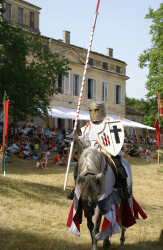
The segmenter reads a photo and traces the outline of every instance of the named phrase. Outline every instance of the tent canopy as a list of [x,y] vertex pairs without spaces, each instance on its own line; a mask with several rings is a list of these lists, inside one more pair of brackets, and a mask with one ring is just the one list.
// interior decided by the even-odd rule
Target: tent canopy
[[[75,120],[76,118],[76,109],[71,109],[60,106],[59,107],[53,106],[51,107],[51,111],[49,111],[49,115],[53,117],[54,118],[70,119]],[[122,117],[123,126],[126,127],[144,128],[150,130],[155,130],[155,128],[144,125],[127,119]],[[81,120],[85,120],[89,121],[90,119],[89,111],[81,110],[80,109],[79,118],[77,119]],[[108,115],[106,116],[112,119],[110,120],[119,120],[120,118],[119,116],[115,115],[106,114]]]

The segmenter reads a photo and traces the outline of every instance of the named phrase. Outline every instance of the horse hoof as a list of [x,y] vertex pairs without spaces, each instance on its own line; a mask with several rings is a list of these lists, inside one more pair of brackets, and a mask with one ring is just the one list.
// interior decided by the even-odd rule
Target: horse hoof
[[120,246],[124,246],[124,242],[120,242]]
[[110,240],[106,239],[108,240],[104,240],[103,243],[103,249],[108,249],[111,245],[111,244]]

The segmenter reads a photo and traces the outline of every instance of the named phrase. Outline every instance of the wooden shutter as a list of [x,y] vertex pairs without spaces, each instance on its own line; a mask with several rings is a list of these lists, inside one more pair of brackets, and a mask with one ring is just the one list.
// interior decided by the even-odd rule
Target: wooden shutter
[[69,76],[69,81],[70,91],[70,95],[73,95],[73,82],[74,74],[70,73]]
[[69,82],[69,78],[70,72],[67,78],[67,76],[64,76],[64,92],[65,94],[69,94],[70,92]]
[[81,76],[79,76],[79,92],[78,96],[80,94],[82,82],[83,77]]
[[61,78],[61,92],[64,93],[64,75],[62,73]]
[[55,76],[55,89],[59,88],[58,87],[58,76]]
[[86,98],[88,98],[88,78],[84,79],[86,80],[85,84],[86,82]]
[[23,9],[19,8],[18,9],[18,23],[23,24]]
[[104,90],[105,92],[105,86],[104,88],[105,84],[106,83],[102,82],[102,101],[104,101],[104,92],[105,94]]
[[93,80],[93,100],[96,100],[96,80]]
[[114,101],[113,101],[115,105],[116,103],[116,85],[114,85]]
[[11,5],[6,3],[6,19],[11,20]]
[[108,98],[108,93],[107,95],[108,92],[107,83],[105,83],[104,88],[104,101],[107,102]]
[[125,88],[124,86],[121,86],[121,105],[125,105],[125,90],[124,92]]
[[34,29],[34,13],[32,12],[30,12],[30,27],[33,27]]

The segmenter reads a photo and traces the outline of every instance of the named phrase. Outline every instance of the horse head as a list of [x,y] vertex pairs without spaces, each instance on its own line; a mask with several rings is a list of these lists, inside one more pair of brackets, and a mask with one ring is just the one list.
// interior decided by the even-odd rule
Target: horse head
[[80,176],[79,174],[77,182],[78,182],[79,185],[81,185],[81,188],[82,190],[80,198],[85,202],[87,203],[87,205],[93,208],[95,208],[97,204],[98,200],[98,196],[100,195],[101,191],[101,182],[103,175],[101,172],[100,174],[94,175]]

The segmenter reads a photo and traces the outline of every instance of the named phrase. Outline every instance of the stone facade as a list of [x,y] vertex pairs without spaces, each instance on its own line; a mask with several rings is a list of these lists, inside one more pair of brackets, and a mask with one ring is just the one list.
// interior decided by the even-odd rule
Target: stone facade
[[[113,49],[107,47],[106,55],[91,51],[83,94],[81,106],[81,110],[87,110],[88,105],[95,100],[105,102],[106,114],[113,114],[126,117],[125,107],[126,80],[130,79],[126,75],[126,68],[127,64],[125,62],[113,57]],[[69,67],[72,69],[69,73],[68,78],[62,75],[58,76],[57,84],[62,90],[62,94],[54,95],[50,104],[52,106],[62,106],[67,108],[76,109],[77,106],[84,69],[87,53],[87,49],[86,49],[70,44],[70,31],[63,31],[63,40],[59,40],[43,36],[42,37],[45,43],[45,48],[54,53],[59,53],[61,59],[64,55],[69,61]],[[6,0],[7,5],[5,19],[11,20],[12,25],[18,25],[24,29],[31,30],[35,32],[39,32],[39,14],[40,8],[22,0]],[[58,119],[52,119],[48,119],[48,125],[53,126],[58,126],[58,122],[63,124],[67,127],[72,127],[72,121],[65,121]],[[31,13],[34,13],[34,27],[32,29],[30,20],[31,16]],[[84,125],[85,121],[80,122],[80,126]],[[38,124],[38,118],[36,120]],[[41,126],[41,121],[39,123]]]
[[22,0],[6,0],[6,2],[4,6],[6,8],[6,12],[4,15],[4,19],[7,20],[11,21],[11,24],[16,26],[16,25],[26,30],[30,30],[35,33],[39,32],[39,16],[41,8],[38,7],[32,4]]
[[[86,78],[81,105],[81,110],[87,110],[88,105],[95,100],[105,102],[106,113],[109,114],[121,115],[122,117],[126,117],[125,110],[125,102],[126,84],[126,80],[130,78],[126,76],[126,63],[120,60],[113,58],[113,49],[112,52],[112,57],[95,52],[91,50],[90,56],[90,60],[88,66]],[[86,60],[87,50],[83,48],[70,44],[70,32],[64,31],[63,34],[63,40],[58,40],[44,37],[49,50],[54,53],[57,52],[61,56],[65,56],[69,61],[69,67],[72,69],[69,73],[68,78],[63,76],[58,80],[58,84],[62,89],[62,94],[54,95],[51,101],[51,106],[62,106],[68,108],[75,109],[77,108],[78,98],[79,93],[83,75],[85,62]],[[65,33],[66,33],[68,37],[67,39]],[[109,52],[107,49],[107,55]],[[53,125],[57,125],[56,123]]]

